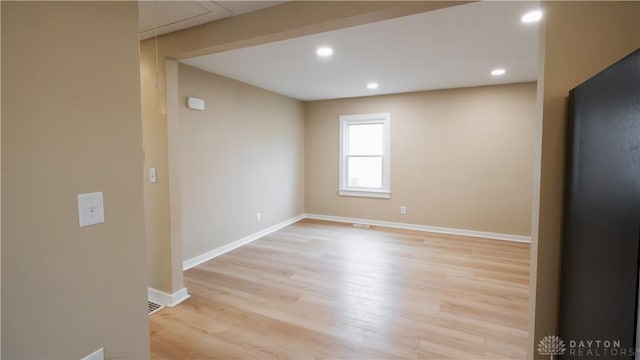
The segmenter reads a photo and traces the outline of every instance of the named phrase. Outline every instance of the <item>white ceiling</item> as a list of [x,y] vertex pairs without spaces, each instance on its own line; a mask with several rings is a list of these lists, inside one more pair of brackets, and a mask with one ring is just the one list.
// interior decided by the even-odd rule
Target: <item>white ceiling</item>
[[280,4],[287,1],[194,1],[186,0],[178,1],[146,0],[144,1],[139,1],[139,25],[140,39],[143,40],[154,36],[179,30],[195,26],[233,16],[255,11]]
[[[522,24],[520,18],[524,13],[538,7],[539,2],[501,2],[483,1],[324,33],[183,60],[187,64],[301,100],[312,100],[361,96],[531,81],[535,81],[537,76],[538,42],[538,24]],[[318,46],[331,46],[335,53],[329,58],[318,58],[315,52]],[[508,73],[500,77],[490,76],[490,70],[504,67]],[[365,85],[371,81],[379,82],[379,89],[369,91]]]

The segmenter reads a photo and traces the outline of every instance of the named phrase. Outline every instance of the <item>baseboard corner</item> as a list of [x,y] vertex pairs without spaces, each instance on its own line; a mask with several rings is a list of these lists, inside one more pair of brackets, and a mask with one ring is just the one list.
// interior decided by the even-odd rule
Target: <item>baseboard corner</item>
[[306,214],[303,213],[288,219],[252,234],[201,254],[189,259],[183,261],[183,271],[190,269],[212,259],[222,255],[239,247],[247,244],[299,221],[306,218]]
[[155,303],[165,306],[169,307],[173,307],[181,303],[186,300],[190,297],[187,288],[183,288],[171,294],[149,287],[148,290],[148,300]]

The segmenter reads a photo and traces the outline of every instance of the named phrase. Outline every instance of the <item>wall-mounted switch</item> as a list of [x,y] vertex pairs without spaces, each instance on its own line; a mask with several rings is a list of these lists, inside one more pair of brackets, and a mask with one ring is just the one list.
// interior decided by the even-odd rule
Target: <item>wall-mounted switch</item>
[[81,359],[82,360],[104,360],[104,350],[102,347],[94,352],[88,355]]
[[93,192],[95,193],[78,194],[78,204],[79,226],[83,227],[100,223],[104,223],[104,217],[103,194],[102,192]]
[[400,214],[406,214],[407,212],[406,206],[401,206],[400,209]]
[[256,213],[256,222],[261,222],[261,213]]
[[149,168],[149,181],[152,183],[157,183],[157,173],[156,168]]

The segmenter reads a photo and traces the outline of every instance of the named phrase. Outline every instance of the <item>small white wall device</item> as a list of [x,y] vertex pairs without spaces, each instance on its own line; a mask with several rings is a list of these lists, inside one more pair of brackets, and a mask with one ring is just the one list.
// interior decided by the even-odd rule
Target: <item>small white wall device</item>
[[81,227],[102,223],[105,221],[104,212],[103,192],[95,192],[93,193],[78,194],[78,203],[79,225]]
[[193,97],[187,97],[187,107],[190,109],[194,110],[203,111],[205,108],[205,104],[204,100],[199,98]]

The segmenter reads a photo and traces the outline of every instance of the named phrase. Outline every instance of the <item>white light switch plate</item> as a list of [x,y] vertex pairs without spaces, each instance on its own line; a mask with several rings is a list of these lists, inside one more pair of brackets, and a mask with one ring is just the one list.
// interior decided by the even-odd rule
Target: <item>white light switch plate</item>
[[149,181],[152,183],[157,183],[157,173],[156,168],[149,168]]
[[102,347],[94,352],[88,355],[81,359],[82,360],[104,360],[104,350]]
[[79,222],[79,226],[83,227],[100,223],[104,223],[104,217],[103,194],[102,192],[93,192],[95,193],[78,194],[78,204]]

